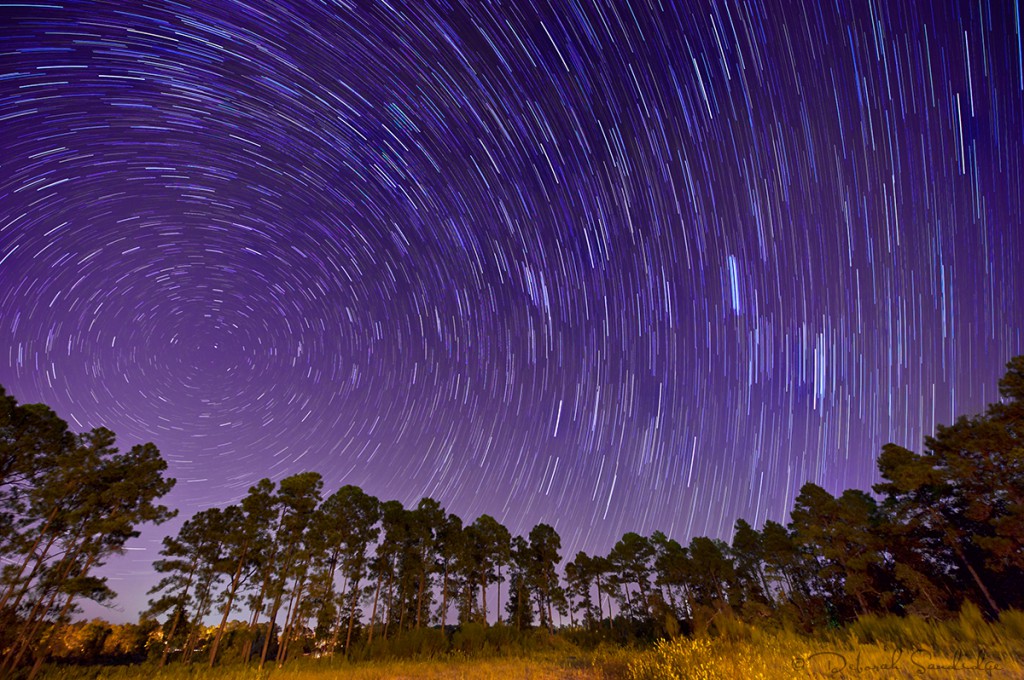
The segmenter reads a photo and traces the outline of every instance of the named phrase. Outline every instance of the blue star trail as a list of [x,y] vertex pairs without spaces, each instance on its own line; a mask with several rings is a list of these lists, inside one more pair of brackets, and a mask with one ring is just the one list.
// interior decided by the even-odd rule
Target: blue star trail
[[[465,519],[488,512],[516,533],[547,521],[563,536],[563,553],[604,552],[626,531],[728,537],[736,518],[783,520],[801,484],[811,480],[833,491],[873,484],[879,447],[890,441],[914,448],[939,424],[993,402],[1004,362],[1024,350],[1024,70],[1018,2],[465,2],[27,2],[0,4],[0,381],[20,402],[48,402],[77,430],[106,425],[126,444],[154,440],[179,482],[168,502],[190,512],[239,499],[256,480],[315,469],[330,490],[346,483],[408,504],[429,495]],[[108,570],[123,593],[148,587],[160,535],[152,530]]]

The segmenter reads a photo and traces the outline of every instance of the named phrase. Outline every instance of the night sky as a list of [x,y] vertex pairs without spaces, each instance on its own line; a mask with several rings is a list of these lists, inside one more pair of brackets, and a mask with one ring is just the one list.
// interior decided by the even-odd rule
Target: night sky
[[[992,402],[1005,361],[1024,350],[1024,80],[1018,2],[581,2],[177,2],[27,2],[0,5],[0,381],[20,402],[48,402],[77,431],[104,424],[124,446],[154,440],[179,483],[167,501],[183,513],[236,500],[258,479],[316,470],[329,492],[346,483],[410,505],[429,495],[467,521],[488,512],[517,533],[547,521],[562,535],[563,553],[604,552],[627,530],[729,538],[734,520],[783,520],[804,481],[835,491],[873,484],[880,447],[889,440],[918,449],[933,427]],[[143,607],[162,530],[149,531],[107,569],[127,619]]]

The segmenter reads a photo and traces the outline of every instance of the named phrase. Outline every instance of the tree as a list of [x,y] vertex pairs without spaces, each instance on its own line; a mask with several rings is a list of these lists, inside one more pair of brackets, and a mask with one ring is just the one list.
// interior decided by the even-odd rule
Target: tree
[[596,555],[591,558],[591,568],[595,583],[598,600],[599,613],[603,619],[603,612],[607,611],[608,624],[610,629],[614,626],[614,616],[612,610],[612,600],[618,592],[613,574],[613,568],[607,556]]
[[[625,611],[633,619],[649,617],[648,600],[648,593],[652,568],[651,562],[656,551],[648,539],[634,532],[628,532],[618,541],[609,553],[608,558],[621,593],[620,602],[620,611]],[[629,587],[632,583],[637,585],[639,597],[634,603]]]
[[[389,629],[395,618],[395,612],[399,609],[399,626],[404,609],[400,605],[406,572],[404,556],[408,553],[409,535],[409,513],[399,501],[394,500],[381,503],[381,527],[383,538],[377,547],[375,559],[371,562],[371,570],[377,579],[377,593],[383,586],[384,626],[383,635],[387,637]],[[376,621],[376,607],[371,617],[370,642],[372,642],[373,626]],[[396,599],[395,586],[399,585],[399,592]]]
[[19,664],[26,652],[33,647],[35,663],[29,674],[30,679],[38,673],[56,637],[52,634],[43,645],[35,645],[44,620],[52,618],[59,626],[66,621],[78,596],[102,601],[114,596],[104,580],[91,575],[113,554],[120,553],[125,543],[139,534],[135,526],[144,523],[162,523],[176,514],[155,501],[170,491],[175,481],[162,476],[167,466],[153,443],[134,446],[124,454],[115,447],[115,434],[102,427],[78,436],[72,458],[61,458],[61,463],[77,475],[79,493],[74,506],[60,511],[62,530],[60,557],[36,571],[34,603],[22,626],[17,643],[8,653],[2,670],[7,671]]
[[340,608],[336,601],[336,577],[341,566],[348,529],[344,522],[345,508],[344,510],[345,496],[340,490],[327,498],[321,505],[313,520],[313,529],[310,539],[315,543],[314,572],[310,590],[316,588],[319,593],[313,597],[318,605],[317,617],[319,634],[330,638],[329,654],[333,655],[337,642],[340,625]]
[[[182,625],[198,625],[209,606],[209,600],[215,580],[220,576],[215,569],[220,556],[220,534],[223,530],[222,512],[217,507],[197,513],[184,522],[176,537],[166,536],[163,540],[163,547],[159,553],[164,557],[154,562],[154,569],[165,576],[150,590],[150,594],[163,593],[161,597],[151,601],[147,613],[154,616],[167,612],[173,613],[169,629],[166,634],[160,665],[165,665]],[[192,633],[190,629],[185,641],[181,641],[187,659],[191,651]]]
[[[815,581],[821,598],[841,620],[853,619],[855,608],[862,616],[877,608],[879,596],[880,574],[884,565],[885,538],[881,530],[882,524],[875,501],[862,491],[847,490],[837,499],[819,486],[808,483],[801,490],[792,512],[792,526],[795,540],[811,557],[816,568]],[[869,605],[869,597],[875,598]]]
[[497,571],[508,559],[510,553],[511,533],[491,516],[483,514],[467,529],[469,546],[474,555],[473,561],[477,572],[474,582],[481,588],[481,621],[487,626],[487,591],[489,586],[497,577]]
[[764,565],[764,548],[761,534],[756,530],[744,519],[740,518],[735,523],[734,534],[730,552],[733,558],[736,574],[741,590],[741,598],[747,602],[770,603],[769,588],[765,574]]
[[[368,563],[367,551],[371,543],[377,539],[379,532],[377,525],[381,515],[380,500],[366,494],[357,487],[349,485],[341,488],[325,502],[322,514],[326,523],[333,525],[336,529],[330,534],[340,547],[339,553],[341,570],[348,584],[349,615],[344,652],[348,653],[355,622],[361,581],[365,576]],[[332,653],[337,643],[339,628],[336,627],[331,647]]]
[[[1024,356],[1015,357],[1007,365],[1007,372],[1000,381],[1001,402],[991,404],[983,415],[959,418],[952,426],[938,426],[935,435],[925,439],[925,453],[917,454],[891,443],[884,448],[878,464],[884,482],[875,486],[875,491],[885,496],[884,507],[899,525],[903,543],[916,544],[912,550],[920,555],[933,554],[953,572],[954,580],[969,584],[978,603],[993,615],[1007,607],[1024,603],[1017,584],[1024,578],[1024,431]],[[904,573],[904,580],[913,582],[917,593],[931,590],[915,577],[929,571],[920,569],[921,560],[912,560],[917,563]],[[942,581],[942,567],[935,565],[932,581]]]
[[270,549],[272,543],[269,528],[276,514],[277,501],[274,497],[274,484],[268,479],[263,479],[250,488],[246,497],[242,499],[240,506],[228,506],[224,511],[226,533],[222,536],[223,554],[219,566],[225,573],[229,573],[231,580],[223,597],[222,616],[210,651],[209,664],[211,668],[215,665],[219,648],[238,594],[245,580],[257,570]]
[[441,629],[445,630],[449,605],[449,594],[457,584],[458,566],[461,557],[467,553],[466,538],[462,521],[458,516],[448,513],[437,534],[437,555],[438,563],[436,567],[441,575],[441,583],[442,599],[439,612]]
[[687,550],[689,560],[691,588],[698,603],[720,610],[729,605],[728,593],[735,582],[735,571],[732,563],[728,556],[728,548],[723,542],[704,537],[694,537]]
[[[655,583],[663,592],[662,600],[666,600],[678,626],[678,620],[690,618],[692,614],[688,580],[690,571],[687,551],[675,539],[670,539],[660,531],[652,533],[651,542],[654,549],[654,561]],[[666,624],[667,629],[675,627],[670,624]]]
[[973,586],[980,597],[980,604],[992,612],[998,612],[1000,608],[984,578],[983,557],[977,545],[970,542],[973,532],[980,529],[977,523],[968,519],[948,477],[932,457],[916,454],[902,447],[891,444],[884,447],[878,463],[883,478],[887,481],[875,486],[875,491],[886,495],[886,509],[904,529],[903,536],[914,544],[914,550],[929,554],[946,566],[935,565],[938,573],[950,568],[955,575],[966,574],[967,578],[961,576],[957,579]]
[[[277,502],[280,512],[274,538],[273,551],[264,568],[266,594],[273,599],[269,613],[269,626],[261,652],[260,669],[265,665],[278,613],[285,595],[290,593],[291,599],[286,615],[286,625],[292,606],[297,606],[301,598],[311,556],[307,542],[307,531],[319,503],[322,480],[319,474],[314,472],[304,472],[282,479],[278,487]],[[277,651],[283,661],[282,649],[280,645]]]
[[801,567],[801,556],[790,532],[781,524],[768,519],[762,529],[761,536],[766,576],[769,582],[769,589],[775,593],[774,600],[778,602],[783,599],[794,601],[807,594]]
[[414,594],[410,590],[408,606],[412,608],[415,628],[420,628],[429,614],[431,592],[430,583],[436,561],[435,557],[437,540],[436,532],[443,524],[445,513],[437,501],[429,497],[420,500],[415,509],[405,515],[407,524],[406,547],[402,554],[404,565],[403,571],[410,581]]
[[522,536],[515,536],[512,540],[510,553],[509,594],[506,610],[510,620],[517,630],[523,630],[532,626],[533,620],[530,602],[530,577],[533,561],[533,556],[530,545]]
[[541,625],[553,632],[553,605],[558,594],[559,585],[556,568],[560,559],[559,552],[561,548],[560,538],[554,528],[542,523],[535,526],[529,533],[529,559],[526,576],[535,596]]
[[[0,386],[0,557],[21,556],[30,561],[40,543],[32,540],[32,533],[38,539],[45,538],[56,514],[53,508],[41,509],[25,497],[40,487],[50,487],[44,480],[55,472],[60,479],[61,460],[76,449],[76,438],[68,429],[68,425],[48,407],[41,404],[21,405]],[[0,612],[10,601],[10,596],[28,565],[23,561],[14,575],[5,572],[4,582],[8,587],[0,604]],[[32,532],[29,527],[35,527],[39,532]]]
[[572,561],[568,562],[565,567],[566,590],[571,612],[576,611],[581,613],[582,622],[589,628],[595,628],[599,619],[596,612],[591,594],[595,575],[592,558],[585,552],[579,551]]
[[0,609],[8,628],[16,625],[15,615],[21,602],[50,560],[55,545],[67,538],[67,529],[75,520],[76,514],[88,490],[81,483],[89,465],[96,465],[95,451],[79,444],[79,439],[67,432],[67,425],[45,406],[18,407],[12,397],[1,397],[0,402],[0,453],[3,481],[0,485],[0,556],[10,563],[3,569],[4,592],[0,600]]

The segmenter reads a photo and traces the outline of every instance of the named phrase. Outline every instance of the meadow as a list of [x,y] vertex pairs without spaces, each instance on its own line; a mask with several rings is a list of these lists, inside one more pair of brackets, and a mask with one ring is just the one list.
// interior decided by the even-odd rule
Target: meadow
[[691,680],[790,680],[798,678],[860,678],[865,680],[979,678],[1024,679],[1024,612],[1006,612],[995,622],[987,622],[975,608],[967,606],[957,619],[939,622],[891,616],[866,616],[842,629],[807,636],[788,630],[764,630],[736,620],[726,620],[703,636],[667,638],[649,646],[621,646],[604,643],[588,649],[573,643],[557,632],[546,650],[504,655],[450,651],[425,658],[355,661],[304,658],[260,671],[253,666],[227,665],[211,670],[200,664],[188,666],[176,664],[159,669],[155,664],[117,667],[51,667],[41,676],[50,680],[183,680],[190,677],[217,680],[315,680],[343,679],[362,680],[408,679],[443,680]]

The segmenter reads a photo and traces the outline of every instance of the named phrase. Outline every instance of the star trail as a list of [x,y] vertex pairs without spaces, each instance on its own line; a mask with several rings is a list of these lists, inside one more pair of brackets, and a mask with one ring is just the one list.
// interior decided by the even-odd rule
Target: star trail
[[[237,500],[256,480],[315,469],[331,490],[344,483],[409,504],[429,495],[466,520],[488,512],[517,533],[547,521],[561,533],[564,553],[607,550],[625,531],[728,537],[736,518],[784,520],[800,485],[810,480],[834,491],[873,484],[880,447],[890,441],[917,449],[934,427],[992,402],[1005,361],[1024,350],[1024,66],[1019,2],[476,2],[49,2],[0,3],[0,381],[20,402],[46,401],[77,430],[107,425],[125,444],[154,440],[180,482],[168,501],[184,513]],[[160,537],[151,531],[108,570],[122,595],[147,586]]]

